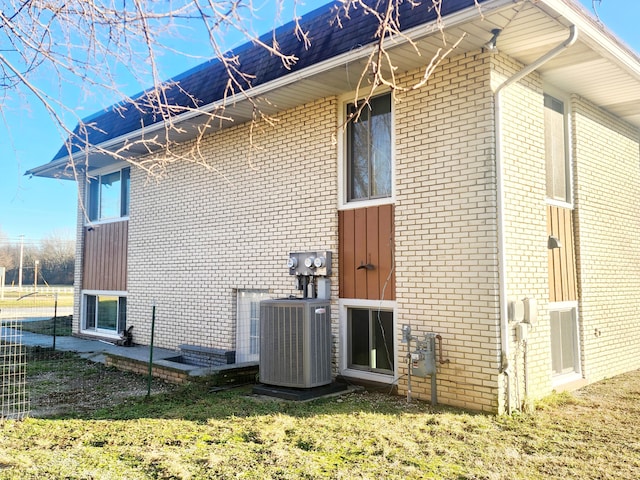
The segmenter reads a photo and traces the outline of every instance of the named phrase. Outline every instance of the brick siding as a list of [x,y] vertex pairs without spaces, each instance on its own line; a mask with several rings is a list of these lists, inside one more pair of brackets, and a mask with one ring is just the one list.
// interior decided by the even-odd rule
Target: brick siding
[[574,172],[578,282],[584,373],[589,383],[631,370],[640,368],[640,233],[640,135],[638,131],[580,97],[574,96],[572,100],[572,126],[574,145]]
[[[254,131],[251,146],[249,125],[241,125],[205,137],[200,146],[207,168],[183,161],[170,164],[163,179],[151,179],[138,169],[132,170],[129,258],[128,324],[134,325],[134,342],[149,343],[152,301],[157,303],[155,338],[158,346],[176,349],[181,343],[234,351],[236,338],[235,293],[238,289],[267,289],[275,298],[297,293],[286,265],[289,251],[314,250],[337,250],[337,183],[336,150],[332,137],[337,124],[336,100],[329,98],[285,112],[277,116],[273,127],[263,125]],[[332,291],[337,298],[337,281],[333,279]],[[188,143],[180,147],[186,152],[195,145]],[[337,254],[333,266],[337,270]]]
[[[443,353],[450,363],[438,366],[438,400],[442,403],[486,411],[503,411],[508,380],[514,405],[524,403],[525,373],[529,396],[535,398],[552,392],[549,313],[547,307],[549,295],[544,144],[543,89],[541,78],[534,73],[503,91],[502,115],[505,186],[505,227],[508,297],[536,299],[539,315],[526,345],[516,342],[514,324],[510,322],[510,377],[499,374],[501,349],[500,342],[494,113],[493,89],[523,66],[503,56],[476,52],[444,60],[424,88],[400,93],[395,107],[395,210],[396,338],[400,394],[407,394],[406,346],[400,343],[400,325],[409,324],[417,337],[431,331],[443,336]],[[200,147],[206,167],[183,161],[170,164],[163,179],[148,178],[140,169],[132,169],[128,269],[128,321],[137,343],[149,344],[152,303],[157,305],[155,345],[171,349],[186,344],[225,350],[235,350],[236,326],[236,292],[240,289],[267,289],[276,298],[295,293],[286,265],[289,251],[326,250],[333,251],[332,314],[335,359],[339,358],[338,257],[338,154],[335,139],[340,104],[336,98],[324,98],[277,115],[274,124],[256,132],[251,146],[249,125],[240,125],[204,137]],[[637,233],[640,208],[638,132],[576,96],[571,103],[573,141],[579,304],[584,374],[591,381],[639,367],[640,323],[637,319],[640,288],[640,237]],[[412,379],[413,397],[430,399],[430,380]],[[423,77],[420,70],[400,76],[402,84],[411,85]],[[191,141],[179,147],[177,153],[188,153],[195,145]],[[76,291],[79,295],[81,264],[76,262]]]

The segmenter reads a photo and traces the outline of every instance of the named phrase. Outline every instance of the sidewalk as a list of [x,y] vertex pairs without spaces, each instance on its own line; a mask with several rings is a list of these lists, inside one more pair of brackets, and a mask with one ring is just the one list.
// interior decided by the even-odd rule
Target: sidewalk
[[[104,341],[68,336],[56,337],[55,350],[76,352],[83,358],[96,362],[105,363],[105,353],[113,354],[122,357],[142,361],[149,361],[150,347],[141,345],[129,347],[118,346]],[[21,342],[24,346],[38,346],[50,349],[53,345],[53,336],[38,334],[23,331],[20,335],[16,328],[2,327],[0,334],[0,339],[9,338],[13,341]],[[179,352],[167,349],[154,347],[153,352],[153,362],[177,356]]]

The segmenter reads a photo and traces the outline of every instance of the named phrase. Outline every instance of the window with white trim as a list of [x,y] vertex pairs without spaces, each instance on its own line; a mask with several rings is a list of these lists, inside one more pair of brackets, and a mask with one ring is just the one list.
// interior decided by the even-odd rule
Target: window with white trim
[[546,171],[546,195],[549,200],[570,204],[572,200],[571,192],[570,171],[570,165],[568,147],[566,112],[564,102],[547,94],[544,94],[544,124]]
[[83,321],[82,330],[86,332],[114,334],[123,333],[126,328],[126,297],[119,294],[100,293],[98,294],[84,294],[84,298]]
[[236,330],[236,363],[251,362],[259,361],[260,326],[260,301],[270,298],[268,292],[264,291],[240,290],[237,293],[237,310],[236,315],[237,319]]
[[362,370],[370,372],[393,375],[395,369],[394,326],[393,311],[370,308],[363,308],[349,307],[347,311],[347,369]]
[[581,373],[580,362],[580,350],[578,332],[577,309],[575,305],[567,304],[563,305],[552,305],[550,308],[550,326],[552,365],[552,371],[555,380],[560,380],[564,377],[572,377]]
[[87,196],[88,216],[90,221],[97,221],[112,220],[128,216],[129,212],[130,182],[130,168],[128,167],[109,173],[96,175],[90,179]]
[[346,109],[347,118],[353,117],[346,126],[346,196],[347,202],[353,202],[392,197],[392,122],[391,93],[370,98],[366,105],[361,105],[354,103],[347,104]]

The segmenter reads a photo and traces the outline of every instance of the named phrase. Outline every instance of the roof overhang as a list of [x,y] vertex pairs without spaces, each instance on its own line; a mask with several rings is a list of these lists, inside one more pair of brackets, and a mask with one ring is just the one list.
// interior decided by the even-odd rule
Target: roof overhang
[[[538,69],[544,81],[565,92],[578,94],[640,129],[640,60],[637,54],[623,44],[591,17],[585,9],[570,0],[486,0],[480,10],[473,6],[443,18],[444,34],[435,23],[421,25],[405,33],[420,50],[419,56],[408,39],[391,38],[386,43],[399,72],[426,66],[437,51],[460,40],[454,54],[480,50],[490,40],[493,29],[501,29],[498,44],[499,51],[526,65],[534,61],[565,40],[570,26],[575,25],[579,32],[578,40],[573,46]],[[271,115],[325,97],[351,92],[356,86],[347,79],[359,78],[372,47],[365,46],[250,89],[248,92],[205,106],[204,111],[212,112],[224,107],[224,120],[215,123],[211,131],[252,120],[254,106],[247,96],[259,104],[264,114]],[[165,125],[158,123],[123,136],[106,141],[95,148],[56,160],[31,170],[27,174],[48,177],[62,177],[72,159],[76,165],[87,165],[90,171],[104,167],[114,162],[114,158],[105,152],[119,150],[124,158],[150,154],[148,145],[138,140],[165,133]],[[203,116],[194,111],[177,116],[173,122],[181,128],[169,132],[170,142],[181,142],[195,138],[203,124]]]

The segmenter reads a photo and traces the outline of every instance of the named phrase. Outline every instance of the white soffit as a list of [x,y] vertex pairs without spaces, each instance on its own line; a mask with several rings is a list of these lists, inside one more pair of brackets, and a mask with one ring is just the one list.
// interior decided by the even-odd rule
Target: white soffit
[[505,28],[498,40],[498,49],[524,64],[529,64],[567,38],[569,25],[576,25],[579,33],[577,43],[538,69],[544,80],[567,93],[580,95],[640,129],[640,58],[589,15],[587,11],[571,0],[541,0],[536,2],[525,2],[517,15]]
[[[426,66],[439,47],[445,49],[464,36],[457,49],[451,55],[480,50],[491,37],[491,29],[502,28],[497,44],[500,51],[526,65],[531,63],[568,38],[570,25],[576,25],[579,31],[578,42],[539,69],[545,81],[566,92],[578,94],[640,128],[640,112],[637,108],[640,100],[640,58],[589,16],[588,12],[572,0],[531,0],[507,2],[497,0],[482,3],[482,14],[469,15],[462,21],[445,22],[446,34],[424,27],[421,39],[419,28],[411,32],[421,52],[420,56],[416,55],[412,46],[406,43],[388,47],[399,72]],[[314,99],[349,91],[353,89],[362,70],[362,61],[351,59],[344,63],[270,91],[266,94],[275,107],[288,108]]]

